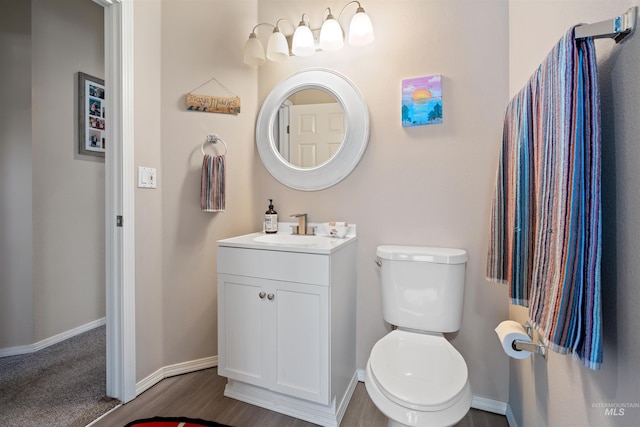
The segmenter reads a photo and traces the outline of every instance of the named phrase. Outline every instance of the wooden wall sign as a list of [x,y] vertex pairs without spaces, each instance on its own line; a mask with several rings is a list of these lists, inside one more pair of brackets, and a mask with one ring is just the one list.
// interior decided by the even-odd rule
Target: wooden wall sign
[[[186,94],[186,106],[188,111],[198,111],[214,113],[235,114],[240,114],[241,104],[240,98],[223,85],[214,77]],[[230,97],[215,96],[195,94],[192,92],[212,82],[213,80],[232,96]]]
[[241,105],[240,97],[226,97],[203,95],[188,93],[186,96],[186,105],[188,110],[215,113],[236,114],[240,113]]

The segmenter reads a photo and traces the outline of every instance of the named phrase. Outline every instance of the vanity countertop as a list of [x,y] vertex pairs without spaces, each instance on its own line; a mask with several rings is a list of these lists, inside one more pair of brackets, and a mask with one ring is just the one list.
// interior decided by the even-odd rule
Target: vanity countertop
[[[257,232],[239,236],[223,239],[218,241],[218,246],[277,251],[288,252],[294,252],[320,254],[330,254],[347,244],[356,240],[355,226],[351,226],[354,228],[343,238],[333,237],[326,235],[295,235],[285,232],[281,232],[273,234],[267,234],[263,232]],[[288,230],[287,223],[279,223],[279,230]]]

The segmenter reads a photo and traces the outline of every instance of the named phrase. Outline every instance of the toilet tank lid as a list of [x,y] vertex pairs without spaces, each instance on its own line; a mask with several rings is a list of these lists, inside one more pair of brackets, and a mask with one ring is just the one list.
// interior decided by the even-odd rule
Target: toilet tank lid
[[450,248],[428,247],[418,246],[383,245],[378,247],[376,253],[378,257],[389,260],[400,261],[427,262],[446,264],[458,264],[465,263],[468,259],[468,255],[466,251],[462,249]]

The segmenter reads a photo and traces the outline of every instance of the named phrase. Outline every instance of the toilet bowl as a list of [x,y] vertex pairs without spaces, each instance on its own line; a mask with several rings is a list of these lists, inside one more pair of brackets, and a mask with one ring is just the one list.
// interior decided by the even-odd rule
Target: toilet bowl
[[463,418],[471,407],[472,393],[469,383],[467,366],[461,354],[445,338],[443,333],[458,331],[461,325],[465,267],[468,257],[466,251],[460,249],[386,245],[378,247],[377,252],[381,275],[383,318],[397,328],[379,340],[373,347],[366,366],[365,385],[370,397],[379,410],[389,418],[389,427],[445,427],[454,425]]
[[365,386],[370,397],[378,409],[389,418],[389,427],[413,426],[417,427],[430,426],[452,426],[463,418],[470,408],[472,395],[468,380],[468,373],[465,361],[455,348],[441,335],[425,334],[400,330],[395,330],[378,341],[373,348],[366,369]]

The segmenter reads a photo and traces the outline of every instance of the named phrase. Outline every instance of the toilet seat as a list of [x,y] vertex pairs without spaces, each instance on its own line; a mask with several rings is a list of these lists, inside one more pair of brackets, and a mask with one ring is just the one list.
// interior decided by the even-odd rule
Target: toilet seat
[[458,401],[468,387],[468,372],[466,364],[459,352],[441,335],[431,335],[400,330],[395,330],[378,341],[373,348],[369,360],[372,378],[382,393],[390,400],[404,407],[420,411],[438,411],[446,409]]

